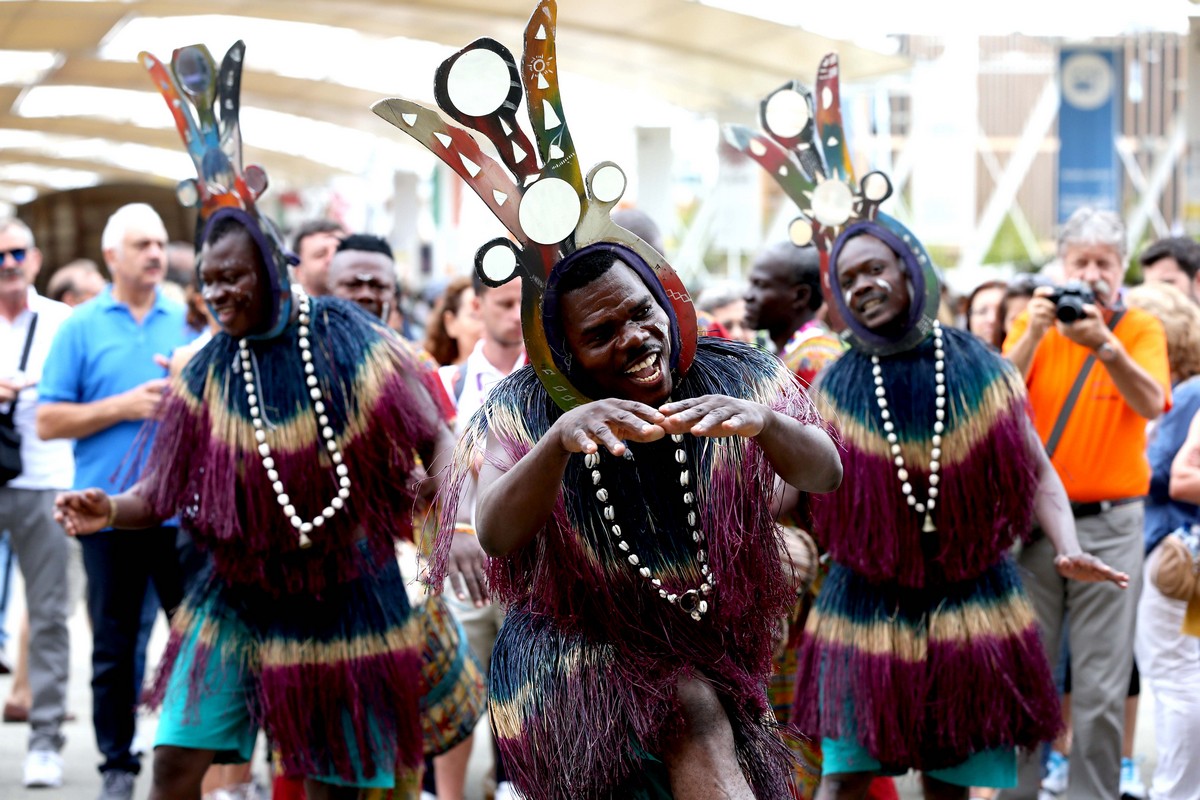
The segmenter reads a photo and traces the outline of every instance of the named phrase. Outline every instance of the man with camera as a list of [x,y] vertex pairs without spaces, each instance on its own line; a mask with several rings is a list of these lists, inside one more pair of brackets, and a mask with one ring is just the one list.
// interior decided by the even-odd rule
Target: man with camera
[[[1144,311],[1123,308],[1120,289],[1125,267],[1125,229],[1119,217],[1111,212],[1080,208],[1066,221],[1058,239],[1066,286],[1040,288],[1008,334],[1004,352],[1021,371],[1028,387],[1035,425],[1070,498],[1082,549],[1133,577],[1128,592],[1111,584],[1068,582],[1054,571],[1052,543],[1037,534],[1020,555],[1026,586],[1039,617],[1052,665],[1058,660],[1065,613],[1070,612],[1067,634],[1071,656],[1073,740],[1068,798],[1118,797],[1124,703],[1130,679],[1136,606],[1143,559],[1143,497],[1149,489],[1150,471],[1146,455],[1146,424],[1170,406],[1170,385],[1165,335],[1159,321]],[[1042,767],[1035,757],[1022,766],[1020,787],[1010,796],[1035,799]]]

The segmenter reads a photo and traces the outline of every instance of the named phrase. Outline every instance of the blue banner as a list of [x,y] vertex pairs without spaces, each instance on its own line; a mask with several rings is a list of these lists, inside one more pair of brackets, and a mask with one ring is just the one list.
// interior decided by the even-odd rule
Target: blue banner
[[1122,176],[1116,141],[1121,129],[1122,105],[1122,73],[1119,52],[1113,49],[1089,48],[1065,48],[1060,51],[1059,72],[1060,95],[1057,218],[1060,225],[1079,207],[1086,206],[1120,212]]

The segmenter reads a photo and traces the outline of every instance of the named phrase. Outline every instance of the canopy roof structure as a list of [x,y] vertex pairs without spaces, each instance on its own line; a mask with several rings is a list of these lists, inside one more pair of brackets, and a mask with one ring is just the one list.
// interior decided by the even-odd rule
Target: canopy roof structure
[[[238,2],[234,0],[74,0],[0,0],[0,203],[23,203],[42,192],[125,180],[155,180],[169,186],[192,173],[162,101],[135,57],[144,48],[167,60],[175,47],[198,42],[207,43],[217,59],[236,38],[247,41],[242,120],[248,161],[267,165],[273,179],[295,185],[310,185],[423,156],[368,112],[371,102],[395,94],[430,104],[436,64],[474,37],[488,35],[515,49],[533,4],[528,0],[306,0]],[[760,96],[787,79],[805,76],[826,52],[838,51],[847,82],[905,69],[905,59],[691,0],[560,0],[558,26],[564,80],[608,89],[608,94],[573,92],[570,97],[619,98],[611,109],[568,107],[568,113],[611,113],[641,121],[641,114],[690,113],[746,120]]]

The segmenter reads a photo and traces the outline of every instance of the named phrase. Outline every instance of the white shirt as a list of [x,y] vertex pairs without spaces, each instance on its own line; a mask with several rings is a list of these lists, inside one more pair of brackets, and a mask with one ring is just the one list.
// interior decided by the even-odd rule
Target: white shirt
[[[457,409],[456,426],[455,434],[461,438],[471,417],[482,407],[494,386],[525,361],[523,350],[507,370],[502,370],[493,365],[483,354],[484,343],[480,339],[463,365],[451,365],[440,367],[438,372],[448,396]],[[466,371],[461,395],[455,398],[455,381],[461,370]]]
[[[34,384],[19,393],[14,419],[16,428],[22,438],[22,474],[6,485],[11,488],[47,490],[68,490],[74,482],[74,460],[71,440],[42,441],[36,433],[37,382],[41,379],[42,368],[59,327],[72,311],[65,304],[42,297],[31,286],[28,290],[28,306],[11,322],[0,314],[0,377],[10,380],[17,379]],[[39,316],[24,373],[17,373],[34,312]],[[0,410],[8,411],[6,404]]]

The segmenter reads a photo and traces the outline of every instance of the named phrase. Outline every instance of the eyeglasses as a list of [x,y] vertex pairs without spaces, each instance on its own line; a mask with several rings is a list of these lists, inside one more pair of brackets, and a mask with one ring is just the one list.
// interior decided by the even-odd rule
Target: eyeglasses
[[24,262],[28,252],[28,248],[15,248],[7,251],[0,251],[0,263],[7,259],[7,257],[11,255],[15,263],[20,264]]

